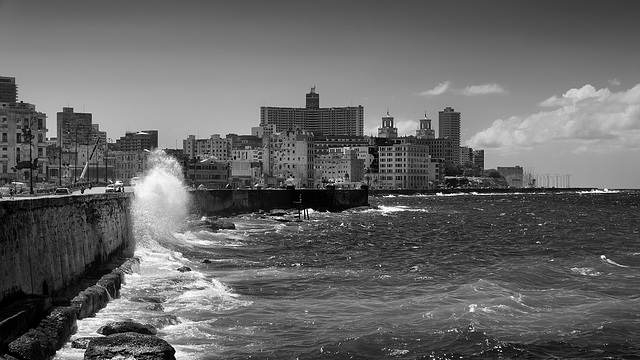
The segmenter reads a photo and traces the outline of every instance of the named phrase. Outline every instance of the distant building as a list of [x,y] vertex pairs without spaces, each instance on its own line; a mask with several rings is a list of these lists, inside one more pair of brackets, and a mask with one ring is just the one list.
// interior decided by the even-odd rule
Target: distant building
[[275,132],[281,132],[298,129],[326,135],[353,135],[362,136],[364,131],[364,106],[360,106],[321,108],[319,102],[319,94],[315,92],[315,86],[306,96],[306,108],[271,107],[263,106],[260,110],[260,127],[264,128],[269,125],[275,125]]
[[378,130],[378,138],[385,138],[392,139],[398,137],[398,129],[394,125],[394,117],[390,116],[388,110],[386,116],[382,117],[382,126]]
[[218,160],[228,160],[231,153],[231,139],[223,138],[218,134],[214,134],[209,137],[211,138],[201,139],[196,139],[194,135],[189,135],[187,139],[183,140],[183,153],[190,159],[198,158],[199,159],[215,158]]
[[425,112],[425,117],[422,119],[420,119],[419,129],[416,130],[416,137],[419,139],[435,139],[435,131],[431,126],[431,119],[427,118],[426,114]]
[[484,150],[474,150],[473,153],[473,164],[477,167],[483,171],[485,167],[484,162]]
[[17,94],[17,86],[14,77],[8,77],[0,76],[0,103],[16,103],[18,98]]
[[460,159],[459,152],[461,133],[461,113],[454,111],[454,109],[450,107],[446,107],[443,111],[439,111],[439,138],[447,138],[452,141],[453,149],[453,164],[457,165],[461,164]]
[[131,178],[142,176],[149,167],[149,158],[150,154],[148,151],[140,150],[133,151],[115,151],[110,154],[114,161],[114,173],[115,179],[108,179],[113,181],[120,180],[127,184],[129,184]]
[[435,139],[423,139],[424,143],[428,146],[430,157],[437,159],[441,159],[447,164],[454,164],[454,150],[453,141],[448,138],[437,138]]
[[217,160],[212,158],[201,160],[194,160],[188,161],[185,173],[185,177],[186,181],[196,188],[201,185],[208,189],[221,189],[226,187],[230,180],[231,170],[228,162]]
[[[48,166],[46,131],[46,114],[36,111],[36,105],[20,102],[2,103],[0,105],[0,179],[25,181],[29,179],[29,169],[37,158],[36,168],[31,170],[35,179],[42,179],[47,177],[47,164]],[[30,147],[29,140],[23,137],[26,129],[31,131],[33,137]]]
[[328,154],[322,155],[317,157],[314,162],[315,174],[315,183],[309,186],[318,188],[329,183],[339,184],[350,183],[355,187],[355,183],[362,181],[364,179],[365,159],[358,159],[358,150],[351,148],[331,148]]
[[148,150],[151,151],[158,148],[158,130],[143,130],[138,132],[126,132],[124,136],[117,139],[114,145],[114,150],[127,152]]
[[74,148],[76,143],[79,144],[85,145],[94,143],[95,136],[92,121],[92,113],[84,113],[74,112],[74,109],[70,107],[63,107],[63,111],[57,113],[57,132],[58,146],[64,149],[70,149]]
[[392,139],[388,144],[379,146],[379,174],[375,188],[392,189],[400,188],[405,189],[422,189],[429,188],[429,165],[430,159],[428,146],[424,144],[424,140],[419,140],[413,137]]

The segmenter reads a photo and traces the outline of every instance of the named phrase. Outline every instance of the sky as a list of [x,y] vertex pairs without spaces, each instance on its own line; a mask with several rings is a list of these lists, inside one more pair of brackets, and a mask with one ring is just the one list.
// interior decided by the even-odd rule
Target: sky
[[88,0],[0,0],[0,76],[16,77],[20,100],[33,104],[48,116],[49,138],[56,135],[56,114],[64,107],[93,114],[93,121],[115,141],[127,131],[158,129],[160,148],[179,148],[190,133],[204,139],[213,134],[248,134],[260,122],[260,106],[305,107],[305,95],[315,85],[321,107],[364,106],[366,135],[375,135],[387,110],[394,119],[400,135],[414,135],[421,117],[427,116],[438,134],[438,112],[449,106],[462,113],[461,140],[463,145],[485,150],[485,168],[517,165],[536,175],[564,176],[572,187],[640,188],[640,45],[638,41],[640,1],[545,0],[527,1],[499,0],[371,1],[349,0],[300,1],[262,0],[204,1],[126,0],[96,1]]

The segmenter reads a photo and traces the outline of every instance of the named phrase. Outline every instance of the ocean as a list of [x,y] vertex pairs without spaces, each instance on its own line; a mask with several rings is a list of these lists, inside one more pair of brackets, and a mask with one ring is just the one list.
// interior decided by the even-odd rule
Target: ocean
[[[78,321],[78,332],[71,337],[99,336],[95,330],[110,321],[128,318],[157,326],[159,335],[176,349],[176,359],[536,359],[640,359],[640,190],[581,192],[391,196],[370,197],[370,206],[336,213],[310,211],[310,220],[285,222],[262,214],[246,214],[228,218],[237,229],[213,231],[197,225],[202,219],[192,216],[177,166],[162,157],[155,168],[137,184],[134,211],[136,254],[141,260],[141,272],[127,276],[121,294],[93,317]],[[84,350],[71,348],[70,342],[56,354],[56,359],[82,359]],[[190,272],[175,270],[188,265]]]

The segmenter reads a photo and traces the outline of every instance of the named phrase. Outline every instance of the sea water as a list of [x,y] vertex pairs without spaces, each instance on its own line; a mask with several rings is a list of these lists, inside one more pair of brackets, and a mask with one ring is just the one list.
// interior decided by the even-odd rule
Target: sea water
[[[188,198],[177,163],[156,153],[156,167],[135,187],[134,216],[136,254],[141,260],[141,272],[127,276],[120,296],[93,317],[78,321],[78,332],[71,338],[99,336],[95,331],[106,322],[128,318],[157,326],[159,335],[176,349],[176,359],[371,359],[616,358],[639,358],[640,351],[640,191],[609,191],[524,194],[486,194],[370,197],[371,206],[337,213],[310,212],[310,220],[284,223],[256,213],[229,218],[237,229],[211,231],[189,212]],[[81,359],[84,351],[65,346],[55,359]],[[183,266],[193,269],[189,273],[175,270]]]

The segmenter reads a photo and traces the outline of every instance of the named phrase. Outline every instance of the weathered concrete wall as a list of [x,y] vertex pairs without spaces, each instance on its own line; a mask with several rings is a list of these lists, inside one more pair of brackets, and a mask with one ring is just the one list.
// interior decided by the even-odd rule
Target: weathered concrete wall
[[81,279],[85,273],[98,267],[109,260],[113,255],[121,253],[133,246],[132,226],[130,210],[131,194],[98,194],[100,195],[49,197],[0,202],[0,304],[22,295],[41,295],[50,296]]
[[230,190],[197,190],[190,192],[194,211],[209,214],[225,214],[255,212],[261,210],[268,211],[274,209],[289,209],[298,207],[298,203],[302,198],[302,208],[309,208],[324,211],[339,211],[355,207],[368,205],[368,193],[366,189],[348,190],[327,188],[329,189],[268,189],[254,190],[250,189]]

